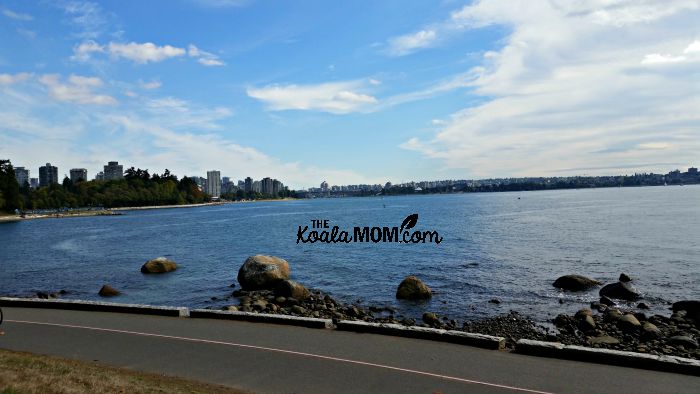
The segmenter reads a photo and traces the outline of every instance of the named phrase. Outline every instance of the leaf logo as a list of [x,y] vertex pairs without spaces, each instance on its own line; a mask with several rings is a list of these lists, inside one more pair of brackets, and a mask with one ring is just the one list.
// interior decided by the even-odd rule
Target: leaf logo
[[413,228],[417,223],[418,218],[418,214],[414,213],[406,217],[403,221],[400,228],[400,232]]

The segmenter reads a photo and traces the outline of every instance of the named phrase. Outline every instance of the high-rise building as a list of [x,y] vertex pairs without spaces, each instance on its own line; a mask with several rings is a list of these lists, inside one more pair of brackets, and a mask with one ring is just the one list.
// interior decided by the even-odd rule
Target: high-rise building
[[100,181],[101,181],[105,180],[104,173],[105,172],[101,171],[96,174],[94,179]]
[[23,167],[15,167],[14,169],[15,173],[15,177],[20,187],[24,187],[25,186],[29,183],[30,175],[29,169],[27,169]]
[[50,163],[46,163],[46,165],[39,168],[39,187],[45,187],[54,184],[58,183],[58,171],[57,167],[53,166],[52,167]]
[[327,191],[328,189],[328,183],[325,181],[323,181],[320,185],[321,190],[323,191]]
[[207,172],[207,183],[206,181],[207,189],[207,194],[213,197],[219,197],[221,194],[221,184],[220,171],[213,170]]
[[274,179],[273,182],[273,193],[271,193],[275,196],[279,196],[280,194],[283,190],[284,185],[279,181],[276,179]]
[[124,177],[123,165],[119,165],[117,161],[111,161],[106,165],[104,167],[104,180],[116,180],[123,179]]
[[37,189],[39,186],[39,179],[37,178],[30,178],[30,188],[33,189]]
[[251,177],[246,177],[244,183],[244,191],[248,193],[253,191],[253,181]]
[[238,189],[243,190],[245,190],[245,181],[239,180],[237,183]]
[[262,179],[261,184],[261,191],[263,195],[272,195],[273,193],[273,181],[270,177],[266,177]]
[[252,192],[257,193],[261,193],[262,191],[261,182],[259,181],[256,181],[252,182]]
[[72,168],[74,169],[70,169],[70,178],[73,183],[75,183],[88,180],[87,170],[83,168]]

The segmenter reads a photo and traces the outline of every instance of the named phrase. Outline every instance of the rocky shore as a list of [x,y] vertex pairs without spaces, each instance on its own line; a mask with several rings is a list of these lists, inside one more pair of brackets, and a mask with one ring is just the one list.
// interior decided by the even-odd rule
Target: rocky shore
[[[228,304],[223,310],[331,319],[335,322],[342,320],[356,320],[378,323],[387,323],[462,331],[506,337],[506,348],[512,348],[519,339],[559,342],[564,344],[629,351],[657,355],[671,355],[700,360],[698,341],[700,337],[700,301],[680,301],[673,304],[668,316],[644,313],[648,308],[641,294],[632,284],[633,280],[627,274],[621,274],[618,282],[606,284],[578,275],[566,275],[555,280],[553,286],[563,291],[579,292],[588,291],[600,286],[600,300],[584,306],[573,315],[559,314],[552,321],[553,327],[546,327],[525,316],[513,311],[503,315],[477,320],[461,322],[426,309],[421,316],[404,316],[392,307],[363,304],[360,300],[354,303],[341,302],[321,290],[310,288],[290,279],[291,269],[288,262],[278,257],[258,255],[249,257],[239,269],[237,281],[241,287],[223,299],[212,297],[212,301]],[[416,276],[407,276],[396,288],[396,298],[414,301],[432,297],[431,289]],[[105,296],[119,295],[117,290],[102,287],[100,295]],[[64,291],[58,293],[38,293],[39,298],[53,298],[63,296]],[[162,265],[164,257],[148,261],[143,267]],[[167,272],[178,267],[173,261],[168,270],[160,269],[147,272]]]

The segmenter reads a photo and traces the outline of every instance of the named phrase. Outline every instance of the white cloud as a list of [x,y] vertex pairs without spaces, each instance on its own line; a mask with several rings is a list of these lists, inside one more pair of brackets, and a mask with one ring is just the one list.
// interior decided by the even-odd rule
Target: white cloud
[[104,105],[113,105],[118,102],[111,96],[93,93],[93,89],[101,87],[103,84],[102,80],[96,77],[89,77],[74,75],[70,75],[68,79],[68,83],[62,83],[59,74],[44,74],[38,81],[49,89],[49,93],[55,100],[65,102],[72,102],[81,104]]
[[31,15],[15,12],[11,10],[7,9],[3,9],[2,14],[9,18],[21,21],[30,21],[34,19]]
[[266,103],[271,110],[313,110],[341,114],[368,110],[379,101],[374,97],[361,92],[364,88],[364,82],[351,81],[343,82],[326,83],[313,85],[273,85],[260,88],[247,88],[247,94],[251,97]]
[[436,42],[437,38],[437,34],[435,30],[426,29],[428,30],[421,30],[417,32],[396,37],[389,39],[387,51],[390,55],[401,56],[412,53],[419,49],[427,48],[433,46]]
[[[507,36],[499,41],[500,49],[493,51],[471,70],[473,78],[462,81],[479,100],[454,114],[432,139],[412,138],[401,144],[402,148],[418,152],[442,164],[444,168],[468,177],[524,175],[559,175],[588,169],[592,172],[613,173],[634,170],[661,170],[656,165],[669,162],[697,164],[697,152],[700,147],[697,131],[700,126],[700,85],[689,80],[693,75],[695,42],[687,44],[700,34],[698,1],[669,1],[662,4],[643,1],[554,1],[548,2],[480,0],[454,12],[444,24],[467,31],[487,26],[506,26]],[[675,67],[655,67],[663,62]]]
[[95,39],[102,35],[107,28],[108,22],[99,4],[87,1],[72,0],[68,1],[61,1],[54,4],[63,9],[68,18],[68,22],[79,30],[72,35],[82,39]]
[[695,40],[684,49],[683,53],[686,54],[691,54],[700,53],[700,40]]
[[91,40],[87,40],[74,47],[73,50],[74,54],[71,58],[72,60],[81,61],[86,61],[90,59],[92,53],[105,53],[105,47]]
[[124,58],[140,64],[145,64],[151,62],[159,62],[170,58],[182,56],[186,53],[185,49],[168,45],[160,46],[150,42],[142,43],[131,42],[127,44],[110,42],[107,47],[109,54],[115,58]]
[[198,58],[198,62],[203,65],[208,66],[222,66],[226,64],[215,55],[197,48],[195,45],[190,44],[188,48],[188,53],[190,57],[194,57]]
[[652,54],[647,54],[644,58],[641,63],[644,64],[656,64],[671,63],[675,63],[682,62],[686,60],[686,56],[674,56],[666,54],[661,54],[656,53]]
[[143,89],[148,90],[152,90],[160,88],[163,84],[161,82],[156,80],[148,82],[143,81],[139,79],[139,86]]
[[25,81],[30,78],[32,74],[24,72],[15,74],[0,73],[0,86],[13,84]]

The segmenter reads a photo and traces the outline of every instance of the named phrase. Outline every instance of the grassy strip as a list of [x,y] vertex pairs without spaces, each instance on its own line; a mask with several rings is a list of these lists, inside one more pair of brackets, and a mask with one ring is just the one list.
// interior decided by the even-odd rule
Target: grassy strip
[[157,393],[245,393],[245,391],[173,377],[110,367],[95,363],[90,363],[0,349],[0,394],[39,393]]

